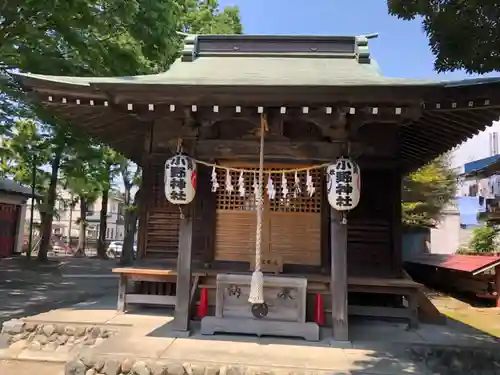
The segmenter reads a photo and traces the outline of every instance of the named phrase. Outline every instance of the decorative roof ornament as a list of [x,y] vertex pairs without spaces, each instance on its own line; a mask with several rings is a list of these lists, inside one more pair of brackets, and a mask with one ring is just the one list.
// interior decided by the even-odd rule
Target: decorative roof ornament
[[378,33],[373,33],[375,34],[370,34],[358,36],[355,39],[355,50],[356,56],[358,63],[363,64],[370,64],[371,60],[368,44],[368,39],[373,39],[378,37]]
[[184,62],[193,62],[196,57],[198,51],[197,44],[198,37],[197,35],[178,32],[176,34],[181,35],[185,37],[181,60]]

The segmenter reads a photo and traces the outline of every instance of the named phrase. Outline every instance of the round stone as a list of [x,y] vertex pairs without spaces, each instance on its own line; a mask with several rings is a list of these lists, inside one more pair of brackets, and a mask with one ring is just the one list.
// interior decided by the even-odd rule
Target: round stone
[[99,337],[101,333],[101,329],[98,327],[93,327],[91,331],[90,332],[90,336],[95,339]]
[[142,361],[138,361],[133,364],[131,372],[135,375],[150,375],[150,372],[146,362]]
[[61,335],[65,333],[65,326],[62,324],[56,324],[55,327],[55,332],[60,335]]
[[48,325],[44,325],[42,329],[43,334],[48,337],[55,333],[55,326],[50,324],[46,324]]
[[98,358],[96,362],[94,366],[94,367],[96,370],[96,372],[100,372],[103,368],[105,364],[105,360],[102,358]]
[[75,328],[75,332],[74,335],[78,337],[84,336],[85,334],[85,327],[79,326]]
[[67,362],[65,366],[65,375],[86,375],[86,366],[79,360],[73,360],[68,362]]
[[164,363],[153,363],[155,364],[150,364],[149,367],[151,371],[151,375],[167,375],[169,374],[168,369],[168,365]]
[[93,353],[89,350],[84,350],[78,357],[79,360],[87,367],[92,367],[96,364],[97,360],[97,359]]
[[42,335],[36,335],[34,339],[34,341],[36,341],[40,343],[42,345],[43,345],[47,344],[48,340],[48,338],[46,336]]
[[121,372],[125,374],[128,374],[131,370],[135,362],[134,360],[130,358],[126,358],[121,364]]
[[120,371],[121,365],[119,361],[115,359],[107,359],[103,368],[100,372],[105,375],[118,375]]
[[50,342],[54,342],[58,339],[58,335],[55,333],[54,333],[48,337],[48,341]]
[[68,336],[63,334],[57,337],[57,342],[61,345],[62,345],[66,344],[68,340]]

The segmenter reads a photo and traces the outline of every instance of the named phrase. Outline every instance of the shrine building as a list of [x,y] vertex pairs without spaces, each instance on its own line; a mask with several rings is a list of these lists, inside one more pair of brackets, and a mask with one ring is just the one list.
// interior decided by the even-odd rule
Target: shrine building
[[[321,325],[330,327],[333,340],[349,340],[348,317],[354,315],[407,320],[412,328],[418,325],[420,286],[403,273],[402,250],[401,178],[481,131],[500,117],[500,80],[496,78],[444,81],[393,78],[382,75],[368,48],[368,37],[344,36],[191,35],[185,38],[184,50],[168,71],[153,75],[102,78],[46,76],[28,73],[16,74],[16,78],[35,99],[77,129],[111,147],[143,167],[143,175],[139,205],[138,248],[139,260],[131,267],[114,270],[122,275],[118,307],[125,311],[129,303],[175,305],[174,330],[188,333],[196,316],[202,314],[201,333],[233,332],[295,336],[317,341]],[[327,188],[326,173],[342,156],[360,176],[360,185],[339,185],[338,167]],[[264,303],[257,306],[248,302],[252,273],[257,264],[264,273],[263,290]],[[263,200],[261,221],[257,226],[256,201],[262,134],[263,140]],[[182,164],[192,180],[177,180],[178,171],[171,168]],[[183,204],[192,187],[192,203]],[[339,204],[354,205],[344,212]],[[328,201],[336,190],[334,207]],[[256,258],[256,241],[260,241],[259,254]],[[357,191],[360,203],[353,203]],[[170,185],[181,190],[168,191]]]

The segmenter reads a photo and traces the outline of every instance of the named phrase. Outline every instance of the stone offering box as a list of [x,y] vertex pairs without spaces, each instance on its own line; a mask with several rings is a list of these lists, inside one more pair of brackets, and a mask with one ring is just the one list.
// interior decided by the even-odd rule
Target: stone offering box
[[306,323],[306,309],[307,279],[277,276],[264,276],[264,300],[267,307],[267,315],[257,319],[252,312],[252,306],[248,301],[251,279],[251,275],[243,274],[218,274],[216,288],[216,315],[203,318],[201,325],[201,334],[213,334],[217,332],[250,334],[254,334],[259,336],[266,335],[300,337],[313,341],[319,340],[319,326],[315,323]]

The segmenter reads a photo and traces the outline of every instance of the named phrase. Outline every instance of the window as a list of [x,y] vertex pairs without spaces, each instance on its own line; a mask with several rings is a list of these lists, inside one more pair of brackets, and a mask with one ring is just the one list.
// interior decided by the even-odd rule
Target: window
[[112,238],[114,238],[114,230],[112,227],[110,230],[111,235],[109,236]]

